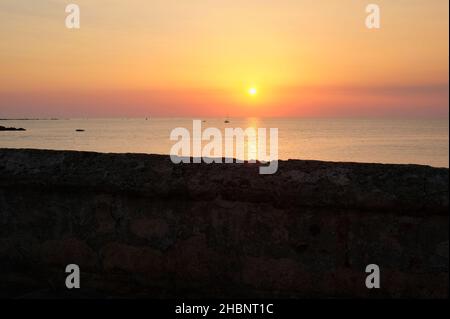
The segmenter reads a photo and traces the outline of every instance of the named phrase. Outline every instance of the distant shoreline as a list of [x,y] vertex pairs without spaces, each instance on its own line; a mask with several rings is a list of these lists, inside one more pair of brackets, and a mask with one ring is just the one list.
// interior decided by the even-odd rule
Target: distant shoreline
[[[379,117],[360,116],[356,117],[348,116],[327,116],[323,117],[309,116],[259,116],[255,117],[249,116],[230,116],[229,119],[242,119],[255,118],[263,120],[271,119],[272,120],[328,120],[382,120],[416,120],[420,121],[422,120],[449,121],[448,115],[446,116],[435,116],[427,117],[405,116]],[[46,121],[69,120],[117,120],[124,119],[128,120],[139,119],[170,119],[174,120],[181,119],[203,119],[207,120],[224,119],[225,117],[219,115],[215,116],[195,115],[186,115],[178,116],[163,115],[159,116],[114,116],[84,117],[50,118],[0,118],[0,121]]]

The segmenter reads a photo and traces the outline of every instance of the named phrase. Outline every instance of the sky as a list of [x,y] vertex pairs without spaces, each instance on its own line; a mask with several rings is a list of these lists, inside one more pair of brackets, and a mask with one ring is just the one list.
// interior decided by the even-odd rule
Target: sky
[[[449,2],[445,0],[215,0],[70,0],[0,0],[0,118],[29,117],[130,117],[153,116],[226,116],[293,117],[448,117]],[[381,29],[366,29],[366,6],[370,3],[379,4],[381,11]],[[81,12],[81,29],[67,29],[65,7],[71,3],[79,4]],[[252,87],[258,94],[248,94]]]

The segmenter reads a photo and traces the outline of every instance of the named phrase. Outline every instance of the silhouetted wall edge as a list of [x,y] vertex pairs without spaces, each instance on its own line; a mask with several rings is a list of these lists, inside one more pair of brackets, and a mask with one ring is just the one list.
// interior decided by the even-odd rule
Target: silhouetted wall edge
[[[258,175],[258,164],[172,164],[168,156],[136,154],[105,154],[86,152],[0,149],[0,296],[13,297],[85,296],[204,297],[389,297],[448,298],[449,225],[448,212],[448,169],[414,165],[394,165],[322,162],[316,161],[281,161],[276,175]],[[72,263],[80,265],[82,288],[75,291],[65,289],[65,266]],[[381,270],[381,288],[369,290],[365,285],[367,264],[378,264]]]

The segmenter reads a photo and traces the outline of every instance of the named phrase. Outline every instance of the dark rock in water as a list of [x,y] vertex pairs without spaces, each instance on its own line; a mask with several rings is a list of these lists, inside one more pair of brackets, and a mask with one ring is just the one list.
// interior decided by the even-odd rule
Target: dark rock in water
[[85,130],[83,129],[76,129],[76,132],[85,132]]
[[22,128],[7,127],[1,126],[0,127],[0,131],[26,131],[26,129]]

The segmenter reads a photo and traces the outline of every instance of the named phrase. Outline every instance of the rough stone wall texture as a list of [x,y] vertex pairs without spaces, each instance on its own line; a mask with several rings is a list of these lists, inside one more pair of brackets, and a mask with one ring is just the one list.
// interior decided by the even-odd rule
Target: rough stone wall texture
[[[132,154],[103,154],[83,152],[0,149],[0,297],[88,296],[185,297],[371,297],[393,297],[448,298],[448,268],[449,264],[448,169],[411,165],[392,165],[295,161],[281,161],[276,175],[258,175],[258,164],[190,164],[173,165],[167,156]],[[82,289],[75,291],[65,289],[65,266],[73,263],[80,265]],[[381,267],[381,289],[370,290],[365,287],[365,266],[374,263]]]

